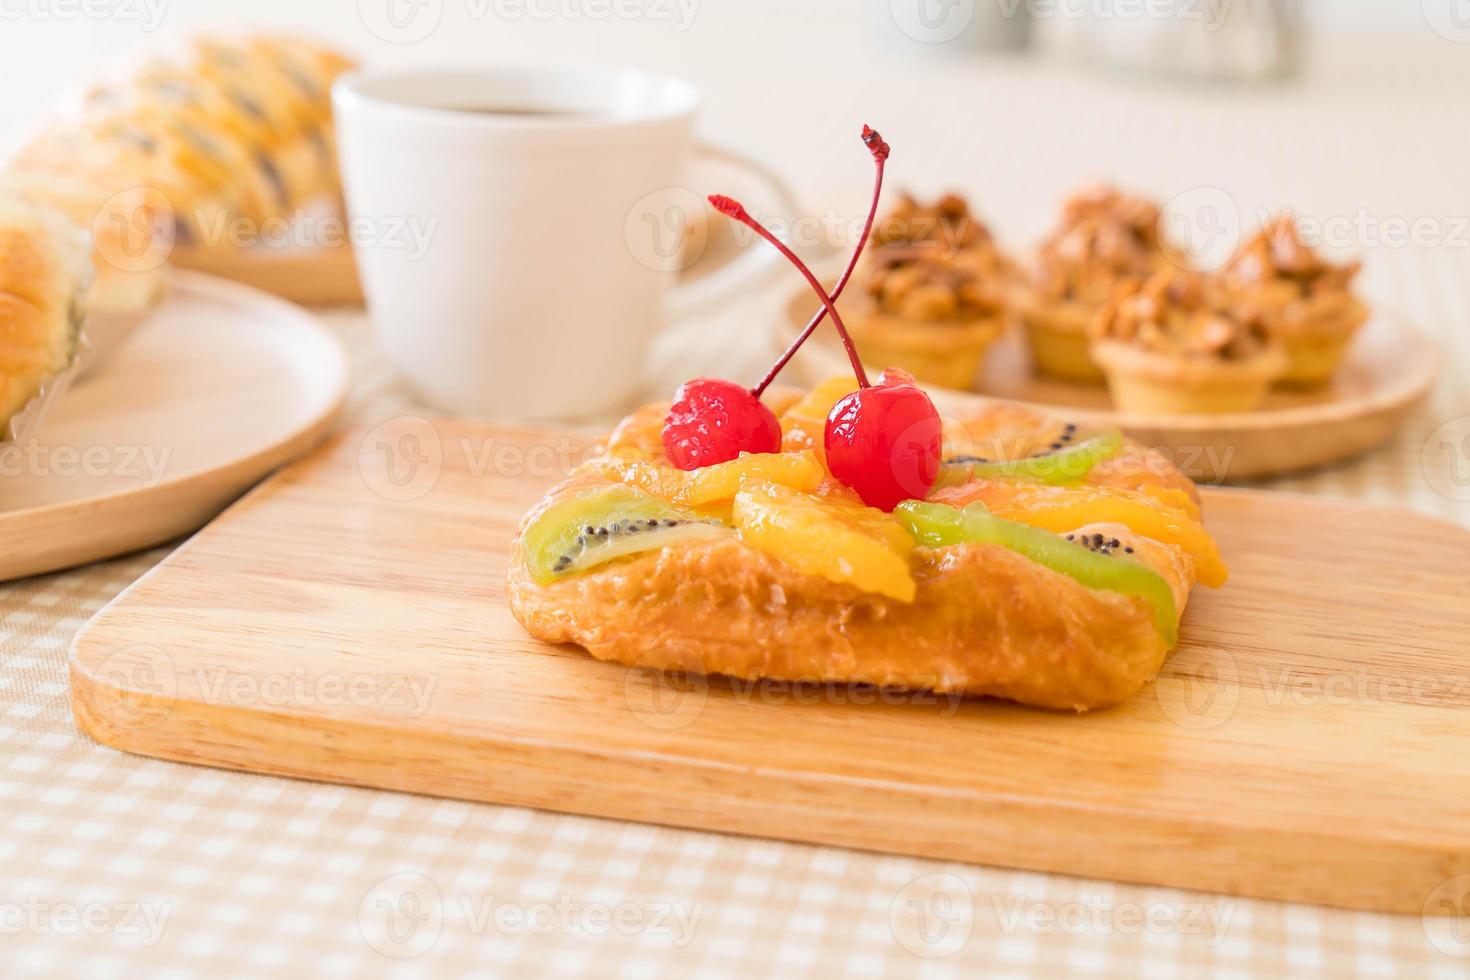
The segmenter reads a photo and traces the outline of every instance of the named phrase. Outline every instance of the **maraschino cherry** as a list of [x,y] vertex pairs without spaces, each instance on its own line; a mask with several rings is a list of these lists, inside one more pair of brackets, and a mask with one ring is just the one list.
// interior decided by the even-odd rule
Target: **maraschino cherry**
[[712,195],[709,202],[723,214],[746,225],[775,247],[804,275],[823,306],[753,390],[720,379],[697,379],[680,387],[662,432],[666,452],[675,465],[684,470],[734,459],[742,452],[776,452],[782,443],[779,422],[759,397],[828,314],[832,317],[860,387],[833,407],[825,425],[824,440],[829,471],[869,505],[890,511],[903,500],[925,497],[937,478],[942,455],[940,418],[931,401],[908,374],[888,369],[871,385],[851,338],[834,305],[850,279],[871,232],[890,149],[879,133],[864,125],[862,137],[875,162],[875,185],[870,208],[856,248],[830,296],[808,267],[790,249],[750,215],[739,202],[721,195]]
[[[678,469],[687,470],[735,459],[741,452],[764,453],[780,451],[781,428],[773,412],[759,398],[826,316],[828,307],[825,302],[800,334],[752,390],[723,379],[697,378],[679,387],[661,433],[667,456]],[[856,247],[830,298],[839,297],[849,280],[866,243],[875,218],[889,146],[876,131],[865,125],[861,135],[875,162],[876,178],[870,209]]]
[[697,378],[679,386],[662,431],[665,452],[678,469],[689,470],[735,459],[741,452],[770,453],[779,451],[782,439],[781,427],[775,415],[760,399],[757,393],[728,380],[713,378]]
[[880,376],[877,383],[847,395],[835,405],[826,422],[824,440],[828,468],[835,477],[857,492],[867,505],[889,511],[905,500],[925,498],[937,479],[942,459],[942,423],[932,402],[907,373],[889,367]]
[[859,384],[859,389],[839,400],[827,417],[824,438],[828,469],[837,479],[855,491],[867,505],[889,511],[904,500],[925,498],[937,478],[942,458],[942,426],[936,408],[910,375],[893,369],[885,370],[876,386],[870,383],[854,345],[833,302],[809,268],[791,250],[745,211],[738,201],[715,194],[709,200],[718,211],[750,227],[781,252],[801,272],[821,300],[841,338]]

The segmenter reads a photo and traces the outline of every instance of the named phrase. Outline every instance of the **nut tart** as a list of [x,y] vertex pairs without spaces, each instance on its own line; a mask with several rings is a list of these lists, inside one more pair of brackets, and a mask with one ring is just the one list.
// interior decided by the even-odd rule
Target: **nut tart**
[[1281,383],[1305,386],[1320,385],[1330,379],[1354,335],[1367,319],[1368,307],[1352,292],[1352,283],[1360,267],[1359,263],[1335,264],[1327,261],[1302,240],[1296,221],[1287,213],[1274,219],[1230,261],[1221,274],[1234,300],[1262,319],[1284,347],[1288,361]]
[[986,351],[1006,325],[1006,297],[1015,272],[1012,263],[997,247],[987,227],[972,215],[964,198],[950,194],[924,205],[905,195],[873,231],[873,242],[864,259],[864,294],[848,318],[853,338],[867,362],[897,366],[924,382],[962,389],[971,387]]
[[679,466],[666,450],[669,423],[680,407],[661,402],[637,410],[614,429],[601,451],[527,513],[514,541],[508,581],[509,608],[531,634],[550,643],[576,643],[600,659],[655,669],[803,682],[850,683],[1000,697],[1040,707],[1084,711],[1125,700],[1156,675],[1177,639],[1179,622],[1194,584],[1223,585],[1227,572],[1204,525],[1193,485],[1162,456],[1129,443],[1115,431],[1086,431],[1009,403],[987,402],[965,417],[942,420],[939,469],[931,487],[888,508],[872,506],[831,471],[838,451],[822,434],[859,382],[839,377],[802,395],[768,398],[780,424],[780,444],[708,465]]
[[1028,277],[1017,287],[1015,303],[1036,366],[1041,372],[1067,380],[1094,383],[1103,381],[1103,372],[1090,355],[1088,333],[1091,321],[1122,285],[1147,277],[1167,264],[1158,233],[1160,210],[1154,202],[1105,186],[1097,186],[1078,192],[1066,202],[1057,228],[1040,244]]
[[1286,371],[1288,360],[1282,346],[1257,310],[1229,302],[1215,281],[1199,274],[1170,268],[1162,270],[1142,284],[1129,284],[1100,312],[1091,329],[1091,355],[1105,373],[1114,404],[1120,411],[1143,414],[1238,413],[1258,408],[1272,386]]

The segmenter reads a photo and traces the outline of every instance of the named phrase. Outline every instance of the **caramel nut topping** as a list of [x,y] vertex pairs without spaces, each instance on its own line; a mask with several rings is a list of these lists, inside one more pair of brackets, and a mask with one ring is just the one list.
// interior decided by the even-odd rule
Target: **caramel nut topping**
[[951,193],[926,206],[905,194],[889,215],[874,227],[873,246],[868,253],[866,290],[882,311],[909,319],[938,322],[996,314],[1003,309],[1007,284],[1013,275],[1013,265],[996,247],[988,228],[971,214],[964,199]]
[[1060,224],[1040,246],[1032,278],[1034,289],[1047,298],[1097,304],[1109,300],[1123,281],[1146,277],[1160,266],[1162,258],[1158,233],[1160,208],[1152,202],[1106,186],[1094,186],[1076,194],[1064,204]]
[[1157,353],[1184,357],[1242,361],[1261,355],[1271,342],[1263,317],[1247,305],[1233,304],[1218,281],[1197,273],[1165,268],[1142,283],[1136,282],[1123,286],[1116,297],[1101,310],[1090,328],[1093,338],[1118,340]]
[[1308,244],[1303,241],[1296,223],[1290,214],[1283,214],[1276,217],[1239,251],[1223,271],[1229,288],[1249,293],[1262,294],[1262,298],[1280,302],[1289,298],[1345,295],[1361,266],[1357,261],[1337,265],[1324,259]]

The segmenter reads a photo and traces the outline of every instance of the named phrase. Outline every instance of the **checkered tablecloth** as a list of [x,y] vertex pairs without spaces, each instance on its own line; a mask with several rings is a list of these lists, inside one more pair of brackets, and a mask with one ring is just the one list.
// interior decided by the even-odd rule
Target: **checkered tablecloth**
[[[235,774],[144,759],[97,746],[75,729],[69,707],[65,656],[70,639],[89,616],[168,553],[160,550],[0,587],[0,952],[6,977],[291,975],[689,977],[913,975],[931,977],[1351,975],[1449,978],[1470,976],[1470,942],[1419,918],[1339,911],[782,843]],[[1434,403],[1393,445],[1352,466],[1279,483],[1290,488],[1399,502],[1470,521],[1470,505],[1439,492],[1467,459],[1424,449],[1441,420],[1470,416],[1463,351]],[[415,407],[378,359],[360,315],[329,317],[359,358],[354,418],[373,421]],[[677,373],[688,357],[682,329],[667,337],[653,370]],[[707,342],[711,326],[686,328]]]
[[[97,746],[76,731],[68,705],[67,644],[84,621],[168,552],[159,550],[0,587],[0,975],[7,977],[396,976],[809,977],[1285,976],[1470,977],[1470,936],[1418,917],[1350,912],[813,847],[230,773],[142,759]],[[1433,399],[1391,445],[1350,465],[1269,485],[1404,506],[1470,524],[1470,247],[1378,249],[1368,259],[1367,285],[1375,302],[1405,312],[1445,347],[1444,376]],[[1379,213],[1416,214],[1427,190],[1389,179],[1399,173],[1459,197],[1434,199],[1440,215],[1470,214],[1464,183],[1463,103],[1470,72],[1410,66],[1359,80],[1357,92],[1309,91],[1320,129],[1302,151],[1329,181],[1340,159],[1387,168]],[[754,372],[764,359],[742,313],[672,329],[650,366],[650,384],[661,391],[699,371]],[[1151,108],[1167,117],[1152,152],[1176,154],[1184,140],[1214,141],[1243,160],[1259,151],[1270,171],[1280,142],[1270,130],[1275,96],[1204,122],[1165,95]],[[413,399],[389,376],[358,313],[329,316],[360,363],[351,418],[369,423],[411,408]],[[1060,138],[1056,127],[1020,131],[1013,164],[970,146],[992,177],[1011,168],[1016,187],[1031,175],[1024,162],[1050,158]],[[1089,83],[1070,89],[1036,88],[1026,111],[1090,118]],[[1440,131],[1411,116],[1458,105],[1460,132]],[[1134,106],[1113,120],[1133,140],[1142,110]],[[1384,132],[1362,133],[1365,115]]]

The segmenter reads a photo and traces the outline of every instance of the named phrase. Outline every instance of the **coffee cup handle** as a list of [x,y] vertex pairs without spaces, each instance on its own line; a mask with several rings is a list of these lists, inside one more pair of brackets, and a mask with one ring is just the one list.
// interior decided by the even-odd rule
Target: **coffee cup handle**
[[[673,322],[706,312],[734,298],[768,271],[785,262],[778,252],[763,243],[757,242],[717,269],[701,276],[694,281],[674,287],[666,300],[667,320]],[[734,150],[700,141],[694,150],[698,156],[718,160],[745,171],[767,186],[782,215],[792,222],[801,213],[795,194],[781,177],[764,165]],[[727,220],[711,213],[711,220]]]

